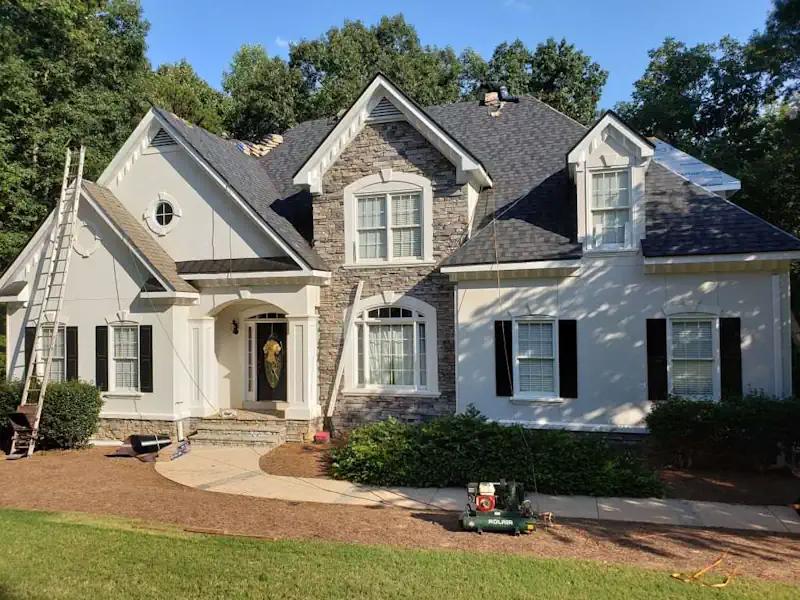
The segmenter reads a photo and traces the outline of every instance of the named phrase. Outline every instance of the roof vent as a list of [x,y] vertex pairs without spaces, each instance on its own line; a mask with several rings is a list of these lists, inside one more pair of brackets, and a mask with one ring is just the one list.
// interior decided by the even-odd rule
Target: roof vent
[[265,155],[278,146],[283,142],[283,137],[278,134],[270,134],[258,142],[242,141],[236,141],[237,147],[240,151],[250,156],[260,157]]
[[177,145],[177,142],[171,137],[169,133],[162,128],[157,133],[150,142],[150,147],[158,148]]
[[369,115],[368,120],[371,121],[383,121],[400,120],[404,118],[403,113],[389,100],[384,96],[373,109]]

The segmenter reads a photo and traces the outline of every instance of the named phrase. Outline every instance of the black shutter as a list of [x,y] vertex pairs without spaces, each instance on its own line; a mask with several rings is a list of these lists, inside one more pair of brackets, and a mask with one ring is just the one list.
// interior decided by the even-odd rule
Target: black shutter
[[665,400],[668,396],[667,361],[667,326],[666,319],[647,319],[647,372],[648,400]]
[[560,397],[565,398],[578,399],[578,394],[577,338],[577,320],[558,320],[559,368]]
[[29,368],[30,358],[33,354],[35,337],[35,327],[26,327],[24,334],[24,353],[25,351],[24,360],[24,372],[26,377]]
[[78,328],[75,326],[67,326],[65,335],[66,347],[66,380],[78,380]]
[[723,399],[743,397],[741,342],[741,318],[720,318],[720,324],[721,394]]
[[513,371],[512,348],[512,321],[495,321],[495,365],[496,387],[496,396],[509,397],[513,395]]
[[95,378],[96,386],[102,391],[108,391],[109,366],[108,355],[108,326],[96,326],[96,359]]
[[153,361],[152,338],[152,326],[148,325],[143,325],[139,327],[139,352],[140,374],[140,391],[145,392],[153,392]]

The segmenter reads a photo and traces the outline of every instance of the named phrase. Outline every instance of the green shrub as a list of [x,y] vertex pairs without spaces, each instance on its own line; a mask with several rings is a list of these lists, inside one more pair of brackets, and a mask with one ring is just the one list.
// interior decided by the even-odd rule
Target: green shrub
[[350,432],[345,445],[332,451],[332,473],[334,477],[366,484],[420,486],[460,486],[472,481],[496,481],[503,478],[523,482],[530,491],[537,488],[540,493],[647,497],[663,495],[664,486],[655,472],[646,468],[634,453],[612,449],[602,439],[553,430],[528,430],[518,426],[505,426],[488,422],[471,408],[466,413],[419,424],[403,424],[394,419],[368,424]]
[[[39,428],[38,448],[77,448],[85,446],[96,430],[102,401],[99,391],[93,384],[80,381],[69,381],[49,384],[47,390]],[[22,391],[22,383],[18,381],[1,381],[0,386],[0,417],[6,424],[8,414],[16,410],[20,402]]]
[[778,400],[759,394],[753,394],[744,398],[727,400],[721,402],[691,400],[674,398],[655,404],[647,419],[651,443],[656,455],[661,461],[683,467],[702,467],[762,469],[774,464],[779,454],[800,442],[800,399]]

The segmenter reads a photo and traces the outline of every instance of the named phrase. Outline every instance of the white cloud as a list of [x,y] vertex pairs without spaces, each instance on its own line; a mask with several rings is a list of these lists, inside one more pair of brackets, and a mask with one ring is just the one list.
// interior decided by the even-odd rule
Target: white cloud
[[526,0],[504,0],[503,7],[507,9],[519,12],[530,12],[532,8],[531,4]]
[[275,38],[275,44],[280,48],[288,48],[290,44],[290,41],[286,40],[285,40],[279,36]]

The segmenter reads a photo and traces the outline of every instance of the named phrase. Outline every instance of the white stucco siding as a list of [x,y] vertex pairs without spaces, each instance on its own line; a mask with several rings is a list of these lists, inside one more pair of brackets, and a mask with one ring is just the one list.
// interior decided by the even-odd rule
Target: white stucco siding
[[[78,219],[81,226],[86,225],[100,237],[93,253],[85,256],[73,252],[60,321],[66,325],[78,327],[78,378],[95,382],[95,327],[118,320],[121,311],[128,311],[126,319],[153,327],[154,376],[154,392],[125,397],[108,393],[101,415],[107,417],[155,419],[171,418],[174,413],[173,358],[169,337],[174,330],[173,308],[167,305],[155,306],[137,297],[142,285],[151,275],[147,268],[132,255],[131,251],[99,215],[85,203],[80,203]],[[23,307],[9,307],[7,324],[8,356],[8,376],[22,379],[25,368],[24,345],[24,327],[36,325],[31,321],[31,303]],[[78,241],[88,245],[85,227]],[[35,274],[32,270],[27,281],[33,286]]]
[[[496,281],[459,282],[457,292],[457,349],[458,367],[457,398],[459,411],[472,404],[490,419],[562,424],[577,428],[586,426],[641,427],[648,409],[647,382],[646,319],[665,318],[664,308],[668,306],[694,303],[719,309],[720,317],[741,317],[743,390],[759,390],[781,396],[789,392],[789,384],[788,291],[785,276],[779,276],[781,296],[777,315],[774,310],[773,275],[769,273],[644,275],[641,257],[611,257],[600,260],[585,259],[578,276],[553,279],[503,280],[499,290]],[[514,404],[507,398],[497,397],[495,392],[494,321],[510,319],[527,313],[577,320],[578,362],[578,399],[554,403]],[[784,369],[779,379],[775,375],[775,351]]]
[[[110,186],[113,192],[176,261],[284,256],[283,252],[259,227],[194,160],[181,149],[159,152],[151,149],[139,156],[119,183]],[[169,232],[162,236],[152,232],[144,215],[153,202],[157,201],[162,192],[175,200],[182,214]]]

